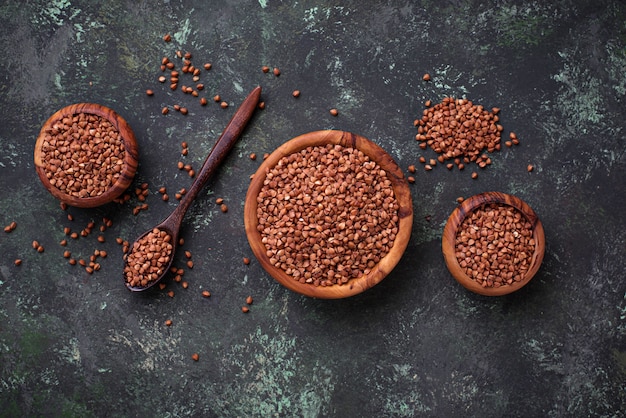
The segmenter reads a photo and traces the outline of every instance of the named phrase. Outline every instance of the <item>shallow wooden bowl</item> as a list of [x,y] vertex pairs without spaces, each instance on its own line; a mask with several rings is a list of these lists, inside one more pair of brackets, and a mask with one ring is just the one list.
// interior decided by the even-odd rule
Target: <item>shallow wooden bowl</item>
[[[452,276],[463,286],[470,291],[487,296],[499,296],[515,292],[527,284],[534,277],[542,262],[545,250],[545,238],[542,223],[529,205],[517,197],[499,192],[486,192],[469,198],[453,211],[448,220],[444,229],[442,241],[442,248],[445,262]],[[520,211],[532,225],[533,235],[535,242],[535,251],[532,256],[530,267],[522,279],[509,285],[503,285],[499,287],[484,287],[467,275],[460,266],[455,253],[455,241],[458,229],[465,218],[478,208],[493,203],[508,205]]]
[[[101,105],[90,103],[80,103],[67,106],[54,113],[43,125],[40,132],[35,145],[34,158],[36,171],[45,188],[55,197],[68,205],[87,208],[100,206],[116,199],[126,190],[133,180],[138,164],[138,149],[134,133],[128,124],[121,116],[111,109]],[[65,117],[81,113],[97,115],[109,121],[120,133],[125,150],[124,164],[120,175],[114,184],[106,191],[98,196],[81,198],[67,194],[50,183],[42,160],[43,154],[42,147],[46,134],[56,122]]]
[[[343,131],[327,130],[307,133],[290,140],[275,150],[261,165],[253,177],[246,196],[244,212],[245,229],[252,250],[262,266],[274,279],[292,291],[314,298],[333,299],[344,298],[358,294],[374,286],[384,279],[398,263],[408,244],[412,228],[413,210],[409,187],[402,171],[388,154],[379,146],[361,136]],[[261,235],[257,228],[258,223],[257,212],[257,197],[263,186],[267,171],[275,166],[281,158],[309,147],[327,144],[337,144],[358,149],[385,170],[390,180],[399,206],[398,215],[398,232],[390,252],[367,274],[360,277],[351,279],[345,284],[337,284],[329,286],[317,286],[306,283],[301,283],[280,269],[271,264],[264,245],[261,241]]]

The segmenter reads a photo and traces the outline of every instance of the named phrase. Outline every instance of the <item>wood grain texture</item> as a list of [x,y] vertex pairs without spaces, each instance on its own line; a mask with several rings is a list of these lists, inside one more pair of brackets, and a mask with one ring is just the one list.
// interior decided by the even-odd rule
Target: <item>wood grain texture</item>
[[[35,145],[34,158],[36,171],[45,188],[54,196],[61,201],[73,206],[87,208],[97,207],[110,202],[117,198],[129,187],[137,170],[139,157],[136,139],[132,129],[124,119],[112,109],[98,104],[90,103],[79,103],[64,107],[53,114],[42,126]],[[65,117],[81,113],[97,115],[109,121],[120,133],[125,149],[124,166],[116,182],[104,193],[96,197],[80,198],[64,193],[49,182],[42,161],[42,146],[46,132],[59,120]]]
[[[515,196],[499,192],[486,192],[471,197],[467,199],[451,213],[444,229],[442,239],[442,249],[446,265],[454,278],[467,289],[478,294],[489,296],[499,296],[515,292],[527,284],[534,277],[542,262],[545,250],[545,236],[541,221],[529,205]],[[520,211],[526,218],[532,226],[535,243],[535,251],[532,257],[530,266],[523,279],[510,285],[495,287],[483,287],[464,273],[456,258],[455,249],[455,241],[458,229],[465,218],[479,207],[492,203],[506,204]]]
[[[275,150],[262,164],[253,177],[246,196],[244,212],[245,229],[252,250],[262,266],[274,279],[292,291],[311,297],[325,299],[346,298],[360,293],[376,285],[388,275],[400,260],[408,244],[412,228],[413,213],[411,196],[408,184],[402,172],[390,155],[377,145],[363,137],[352,133],[334,130],[326,130],[307,133],[290,140]],[[322,287],[299,282],[271,264],[266,254],[266,249],[257,230],[258,223],[256,198],[262,187],[267,171],[276,165],[281,158],[309,147],[336,143],[345,147],[352,147],[360,150],[385,170],[391,182],[399,207],[399,227],[395,242],[391,250],[372,270],[369,274],[349,280],[347,284]]]

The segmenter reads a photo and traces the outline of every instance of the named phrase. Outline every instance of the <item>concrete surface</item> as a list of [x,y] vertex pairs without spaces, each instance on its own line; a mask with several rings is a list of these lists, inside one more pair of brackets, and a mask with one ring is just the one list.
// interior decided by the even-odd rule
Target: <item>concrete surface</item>
[[[625,184],[626,3],[617,0],[501,1],[219,1],[33,1],[0,3],[0,99],[0,225],[17,222],[17,229],[0,237],[0,417],[43,416],[192,417],[622,417],[626,403]],[[400,264],[380,285],[358,296],[337,301],[313,300],[283,289],[254,262],[244,265],[242,257],[252,257],[243,228],[243,204],[249,177],[260,163],[247,157],[253,151],[260,156],[301,133],[330,127],[364,135],[388,150],[402,168],[418,165],[412,190],[415,216],[411,242]],[[76,102],[95,102],[115,109],[130,123],[138,137],[141,159],[130,202],[91,209],[63,209],[37,180],[32,150],[40,127],[55,110]],[[445,221],[456,205],[456,198],[492,190],[515,194],[534,207],[546,230],[547,250],[541,270],[529,285],[509,297],[489,298],[471,294],[454,281],[444,265],[440,240]],[[122,251],[115,238],[132,239],[163,218],[177,201],[162,202],[157,188],[166,186],[171,196],[192,180],[175,166],[179,160],[199,168],[213,143],[246,93],[261,84],[267,109],[258,111],[239,143],[187,214],[183,234],[196,266],[185,273],[188,289],[168,278],[166,290],[137,294],[127,291],[122,280]],[[493,164],[471,179],[471,169],[423,171],[417,159],[434,155],[419,149],[412,120],[420,117],[426,99],[435,103],[447,96],[466,97],[489,108],[499,106],[504,133],[516,132],[522,144],[493,154]],[[211,61],[212,69],[201,74],[209,104],[201,108],[196,99],[157,82],[161,57],[175,58],[175,50],[191,51],[195,66]],[[106,231],[68,242],[75,257],[87,257],[97,248],[109,251],[100,271],[90,275],[62,258],[63,227],[81,230],[91,219],[100,227],[105,216],[114,222]],[[148,210],[133,216],[134,187],[149,183]],[[187,105],[190,114],[161,114],[162,106]],[[263,65],[281,68],[280,78],[260,71]],[[224,110],[210,99],[217,93],[231,105]],[[247,315],[239,310],[249,294],[255,299]],[[230,210],[223,214],[214,200],[223,196]],[[179,155],[182,140],[189,142],[189,156]],[[31,249],[33,239],[45,246],[44,254]],[[183,267],[186,258],[179,252],[174,263]]]

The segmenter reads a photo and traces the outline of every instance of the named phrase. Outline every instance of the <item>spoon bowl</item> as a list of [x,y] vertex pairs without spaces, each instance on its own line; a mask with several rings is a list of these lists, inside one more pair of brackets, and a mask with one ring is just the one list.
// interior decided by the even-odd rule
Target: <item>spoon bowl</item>
[[[208,155],[198,175],[187,193],[173,212],[163,221],[143,234],[130,246],[129,251],[124,257],[125,264],[124,271],[124,277],[127,288],[132,291],[144,291],[158,283],[167,273],[171,266],[178,241],[178,237],[183,218],[189,207],[205,184],[225,158],[227,154],[241,135],[258,104],[262,88],[258,86],[248,95],[230,121]],[[140,250],[141,240],[151,233],[155,228],[168,234],[171,245],[168,261],[162,261],[166,257],[158,257],[155,261],[155,257],[165,255],[157,251],[146,255],[144,263],[153,266],[157,265],[156,277],[150,279],[146,285],[136,286],[130,283],[126,275],[127,271],[131,273],[133,269],[138,270],[135,265],[130,266],[128,261],[130,253]]]
[[[146,290],[155,285],[163,278],[172,265],[175,252],[178,241],[178,237],[181,221],[176,224],[177,220],[171,217],[168,217],[162,222],[138,237],[130,247],[128,253],[124,256],[125,264],[125,283],[128,289],[132,291],[141,291]],[[163,231],[170,237],[168,241],[172,246],[169,252],[167,261],[158,267],[158,277],[148,281],[147,285],[140,285],[136,286],[130,283],[126,275],[126,266],[128,266],[128,254],[137,249],[136,245],[143,242],[149,234],[156,230]]]

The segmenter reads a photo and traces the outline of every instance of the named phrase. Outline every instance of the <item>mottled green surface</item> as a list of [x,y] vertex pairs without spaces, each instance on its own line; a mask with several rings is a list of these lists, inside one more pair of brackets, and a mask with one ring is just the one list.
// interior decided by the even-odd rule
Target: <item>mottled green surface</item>
[[[625,236],[626,4],[622,1],[369,1],[124,1],[32,0],[0,3],[0,114],[0,226],[16,220],[18,229],[0,236],[0,417],[59,416],[371,417],[503,417],[623,416],[626,399],[626,247]],[[252,257],[243,228],[243,203],[249,177],[259,164],[247,154],[269,152],[294,135],[327,127],[357,132],[382,145],[404,169],[423,155],[414,138],[413,120],[421,115],[425,99],[436,102],[449,95],[500,108],[505,132],[516,131],[522,145],[493,154],[493,164],[472,181],[469,171],[418,171],[412,189],[415,212],[413,233],[405,256],[390,276],[375,288],[347,300],[327,301],[307,299],[278,286],[255,262],[244,266],[242,256]],[[83,100],[112,107],[127,119],[137,135],[142,159],[135,184],[150,183],[149,210],[131,215],[136,201],[89,210],[71,208],[72,222],[37,180],[32,159],[34,141],[43,122],[60,107]],[[535,208],[546,229],[547,251],[541,271],[529,285],[514,295],[493,299],[472,295],[455,283],[446,270],[440,250],[440,235],[457,197],[493,190],[516,194]],[[182,139],[190,144],[190,161],[197,169],[244,95],[259,83],[268,107],[256,116],[223,167],[188,213],[183,234],[196,266],[185,274],[189,290],[168,279],[174,299],[159,291],[133,295],[122,285],[122,253],[114,238],[132,239],[164,217],[175,203],[162,203],[156,189],[165,185],[172,194],[191,180],[176,168]],[[211,61],[213,69],[202,74],[206,98],[218,93],[232,104],[227,110],[170,90],[156,81],[162,56],[173,57],[176,49],[193,52],[195,65]],[[63,226],[81,230],[92,218],[99,226],[104,215],[114,220],[101,245],[93,234],[68,245],[75,256],[88,257],[95,247],[109,251],[100,271],[91,276],[62,259]],[[162,105],[186,104],[190,115],[160,115]],[[256,299],[247,316],[239,310],[248,294]],[[281,77],[260,72],[263,65],[281,67]],[[213,201],[224,196],[230,209],[223,215]],[[47,248],[41,255],[30,248],[34,239]],[[331,106],[340,109],[337,119],[328,114]],[[299,100],[290,96],[294,88],[303,91]],[[208,300],[199,295],[204,288],[213,292]],[[151,99],[144,94],[147,87],[157,92]],[[165,33],[172,33],[172,43],[161,40]]]

